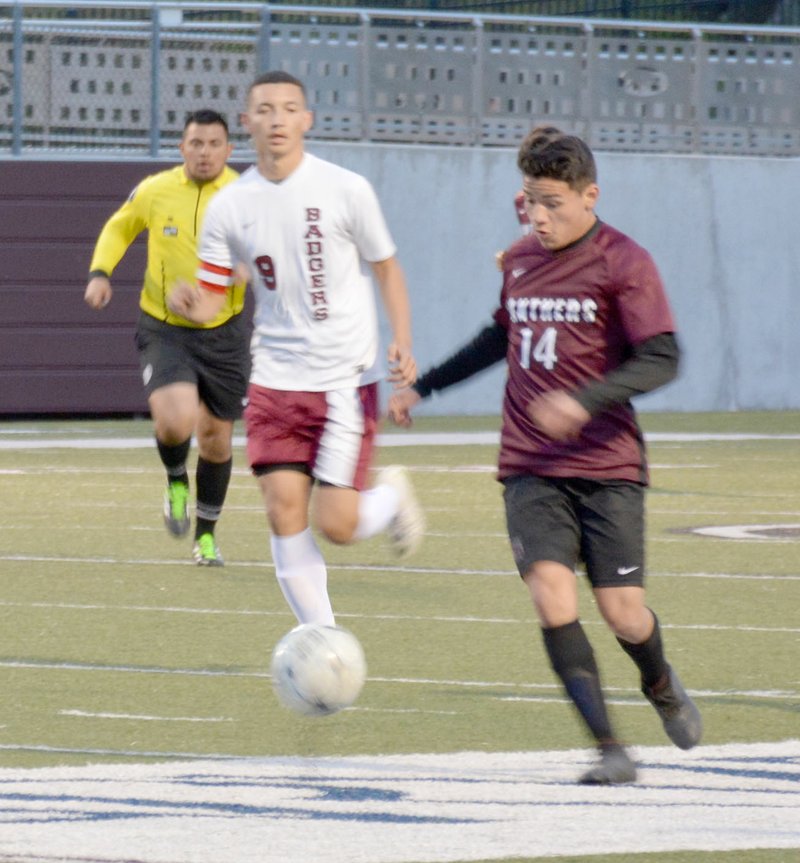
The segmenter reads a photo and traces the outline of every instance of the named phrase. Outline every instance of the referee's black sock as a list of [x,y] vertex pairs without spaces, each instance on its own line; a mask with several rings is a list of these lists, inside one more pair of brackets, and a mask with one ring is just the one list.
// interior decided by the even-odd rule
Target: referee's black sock
[[162,462],[166,470],[169,483],[179,481],[188,484],[189,480],[186,464],[191,446],[191,437],[185,441],[176,445],[167,445],[156,439],[157,448]]
[[611,727],[604,696],[601,688],[599,672],[592,648],[578,620],[561,626],[542,629],[545,645],[552,667],[561,680],[567,693],[597,742],[610,742],[615,740]]
[[196,518],[195,539],[205,533],[213,533],[221,513],[232,473],[232,458],[222,463],[210,462],[198,456],[196,472]]
[[653,616],[654,626],[652,633],[645,641],[639,644],[634,644],[617,637],[618,642],[626,653],[633,659],[640,671],[642,683],[650,689],[665,679],[668,674],[668,665],[665,658],[658,619],[652,609],[648,609]]

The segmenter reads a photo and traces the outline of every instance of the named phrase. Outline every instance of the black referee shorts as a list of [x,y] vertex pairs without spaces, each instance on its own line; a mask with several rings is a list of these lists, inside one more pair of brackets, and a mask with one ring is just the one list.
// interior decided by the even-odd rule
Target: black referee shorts
[[569,478],[549,478],[521,475],[504,480],[504,499],[508,532],[518,570],[522,576],[538,561],[552,560],[575,570],[580,560],[584,562],[589,580],[593,587],[642,586],[644,582],[644,486],[629,481],[598,481]]
[[246,399],[250,368],[249,332],[242,314],[236,315],[218,327],[210,328],[192,328],[167,324],[143,312],[138,321],[135,339],[139,355],[144,387],[147,395],[160,388],[173,383],[184,382],[192,383],[197,387],[199,396],[214,416],[227,420],[235,420],[241,417]]

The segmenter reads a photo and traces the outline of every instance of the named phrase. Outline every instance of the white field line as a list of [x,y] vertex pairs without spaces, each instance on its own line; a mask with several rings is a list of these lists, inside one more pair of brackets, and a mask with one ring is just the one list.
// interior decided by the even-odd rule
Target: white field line
[[[287,610],[231,609],[174,606],[126,605],[99,603],[79,603],[0,600],[0,607],[19,608],[37,608],[63,610],[142,613],[149,614],[179,614],[205,616],[246,617],[290,617]],[[494,625],[529,625],[529,618],[502,618],[471,615],[428,615],[339,613],[337,617],[350,620],[409,621],[427,621],[439,623],[468,623]],[[747,624],[726,625],[720,624],[676,624],[662,623],[661,628],[679,631],[718,631],[772,633],[800,633],[800,627],[770,626],[759,626]],[[601,621],[584,621],[584,625],[606,627]]]
[[[772,536],[729,536],[730,531],[759,529],[798,528],[797,523],[772,522],[768,524],[754,524],[686,529],[687,533],[668,536],[649,536],[649,542],[670,542],[691,540],[697,534],[736,541],[782,542],[797,542],[797,538]],[[701,516],[735,516],[728,510],[700,511],[677,509],[648,509],[649,516],[682,516],[687,518]],[[748,510],[748,516],[764,518],[790,517],[796,520],[800,515],[800,510],[782,511]],[[426,530],[425,538],[464,540],[465,531]],[[152,533],[163,537],[164,531],[163,525],[126,525],[125,530],[141,533]],[[225,512],[264,514],[262,505],[245,506],[226,503]],[[469,529],[470,538],[481,538],[507,540],[507,534],[504,530],[492,531],[480,531]],[[265,523],[254,526],[237,526],[237,535],[263,535],[267,529]],[[108,533],[108,527],[100,525],[81,525],[81,532],[99,532]],[[48,525],[48,533],[74,531],[74,526],[68,525]],[[127,505],[123,508],[127,511],[136,509],[152,513],[154,507],[150,502],[135,506]],[[24,524],[11,525],[3,524],[3,530],[30,531],[30,525]],[[109,509],[109,503],[75,504],[83,508]],[[453,508],[440,508],[425,506],[426,513],[459,511]],[[715,537],[709,532],[717,529],[727,531],[725,536]],[[496,517],[490,513],[487,521]],[[497,521],[502,516],[498,512]]]
[[[773,521],[759,524],[713,525],[687,529],[685,537],[690,538],[697,535],[720,539],[782,543],[787,542],[798,542],[796,537],[783,537],[766,534],[760,536],[756,535],[759,531],[774,531],[778,529],[800,529],[800,523],[777,522]],[[648,507],[648,515],[680,516],[689,517],[717,515],[735,517],[730,511],[688,511],[676,509],[668,510],[655,510]],[[463,541],[466,531],[426,530],[425,537]],[[800,510],[775,512],[748,510],[747,516],[767,518],[790,517],[797,519],[800,515]],[[470,529],[468,537],[507,540],[507,531],[478,531]],[[128,529],[164,535],[163,526],[137,526]],[[263,512],[261,507],[239,507],[232,505],[226,507],[226,511]],[[656,536],[649,537],[649,541],[673,541],[675,536]],[[265,533],[266,526],[249,529],[250,533]],[[441,512],[440,508],[426,506],[426,513]],[[152,511],[152,505],[144,505],[148,512]],[[74,530],[69,525],[62,530]],[[96,529],[108,531],[108,527]]]
[[167,722],[214,723],[235,722],[234,717],[187,717],[159,716],[144,714],[132,714],[86,711],[75,709],[62,709],[57,711],[58,715],[68,717],[144,721]]
[[[0,431],[0,449],[18,450],[45,449],[134,449],[149,448],[153,446],[152,437],[91,437],[67,436],[48,438],[46,434],[35,430],[23,431],[15,430],[13,434],[9,431]],[[497,445],[499,441],[499,431],[465,432],[386,433],[377,435],[377,446],[386,448],[397,447],[469,445]],[[645,434],[646,441],[654,443],[707,442],[723,442],[769,440],[793,441],[800,440],[800,434],[724,433],[685,433],[663,432]],[[244,436],[235,435],[233,442],[235,446],[245,446]]]
[[[28,466],[24,468],[0,468],[0,475],[28,475],[35,476],[55,474],[72,476],[85,474],[89,475],[108,476],[108,468],[76,467],[53,467],[45,465],[40,467],[36,466]],[[494,474],[497,470],[497,464],[493,462],[484,464],[442,465],[407,464],[409,470],[416,473],[447,474]],[[720,466],[716,464],[707,464],[655,463],[649,462],[650,470],[681,470],[716,469]],[[159,466],[147,468],[116,466],[114,470],[114,476],[120,475],[143,476],[161,476],[162,472]],[[247,468],[233,468],[232,478],[252,479],[252,472]],[[133,486],[144,487],[144,482]],[[376,472],[380,469],[376,466],[372,470]]]
[[[0,554],[0,561],[17,562],[36,562],[60,564],[80,563],[89,565],[154,566],[160,567],[175,566],[198,568],[193,561],[173,559],[139,559],[96,556],[55,556],[24,554]],[[494,576],[517,576],[516,570],[492,570],[482,569],[397,566],[373,564],[327,564],[327,570],[333,571],[393,572],[408,575]],[[800,581],[800,574],[775,575],[771,574],[724,573],[648,571],[649,578],[694,578],[714,580],[754,580],[764,583],[772,581]],[[270,561],[226,561],[226,569],[243,568],[256,568],[271,571],[274,567]]]
[[[272,679],[267,671],[219,669],[187,668],[115,664],[20,660],[0,660],[0,668],[6,668],[53,671],[89,672],[186,677],[253,679]],[[519,694],[545,692],[549,698],[561,691],[560,685],[555,683],[540,683],[451,679],[368,676],[367,681],[387,685],[467,689],[504,689],[513,690],[513,697],[520,699],[538,700],[540,696]],[[800,694],[797,690],[699,690],[689,689],[689,693],[696,699],[727,697],[776,700],[794,702]],[[622,706],[638,706],[646,703],[641,700],[640,690],[636,687],[605,686],[605,691],[617,697],[616,703]],[[512,696],[495,696],[500,701]],[[564,697],[559,703],[570,703]]]

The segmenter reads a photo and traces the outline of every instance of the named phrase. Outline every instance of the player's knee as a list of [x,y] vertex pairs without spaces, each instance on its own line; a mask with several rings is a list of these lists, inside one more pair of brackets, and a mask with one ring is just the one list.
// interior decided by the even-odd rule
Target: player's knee
[[357,519],[342,513],[321,511],[316,514],[315,525],[318,531],[332,543],[343,545],[353,541],[357,525]]
[[169,445],[175,445],[188,439],[193,435],[197,419],[196,412],[176,409],[162,409],[157,412],[153,412],[153,421],[156,437],[161,441]]
[[652,615],[642,604],[622,602],[601,607],[601,612],[605,621],[616,637],[632,643],[639,643],[647,638],[652,629]]
[[322,485],[317,489],[313,509],[313,519],[315,527],[330,541],[336,544],[347,544],[354,541],[359,519],[359,494],[356,490],[328,485]]
[[208,461],[216,463],[222,463],[228,461],[232,456],[231,436],[227,433],[222,434],[218,433],[212,433],[202,434],[198,431],[197,437],[198,451],[201,456]]
[[300,533],[308,527],[308,518],[305,506],[300,501],[272,497],[266,502],[266,513],[269,526],[273,533],[279,536],[292,536]]
[[176,446],[183,443],[192,437],[193,429],[191,422],[167,421],[155,422],[154,429],[155,437],[162,443],[168,446]]
[[554,627],[569,623],[577,618],[577,595],[574,575],[567,567],[552,561],[539,561],[531,566],[523,577],[539,620],[543,626]]
[[199,452],[207,460],[220,463],[228,460],[232,454],[232,439],[233,423],[216,418],[212,418],[201,412],[196,424],[196,434]]

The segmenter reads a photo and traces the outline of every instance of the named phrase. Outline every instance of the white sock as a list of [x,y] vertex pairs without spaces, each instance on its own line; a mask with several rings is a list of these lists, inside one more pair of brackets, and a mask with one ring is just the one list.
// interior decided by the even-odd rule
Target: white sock
[[327,590],[327,572],[325,563],[309,527],[300,533],[290,536],[271,536],[271,549],[279,585],[287,602],[300,623],[319,623],[333,626],[335,622]]
[[397,490],[388,484],[381,484],[360,493],[359,499],[358,522],[354,536],[358,540],[365,539],[376,535],[384,531],[396,513],[399,500]]

